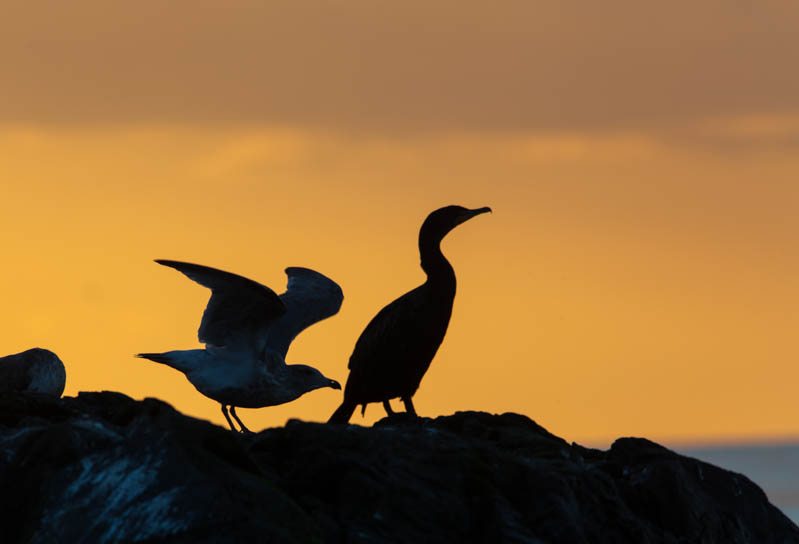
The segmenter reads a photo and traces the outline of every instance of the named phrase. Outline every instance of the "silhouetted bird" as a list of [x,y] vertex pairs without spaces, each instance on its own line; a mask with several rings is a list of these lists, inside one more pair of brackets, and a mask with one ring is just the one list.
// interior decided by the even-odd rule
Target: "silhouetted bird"
[[345,389],[343,402],[329,419],[329,423],[347,423],[358,404],[364,412],[367,403],[382,402],[388,416],[394,415],[389,400],[398,397],[403,401],[407,414],[416,415],[411,399],[419,385],[446,333],[456,290],[456,280],[453,268],[441,252],[440,241],[456,226],[477,215],[492,211],[487,207],[472,210],[457,206],[447,206],[431,213],[424,222],[419,232],[419,247],[422,267],[428,278],[423,284],[397,299],[382,309],[365,328],[358,340],[349,361],[350,372]]
[[243,432],[250,432],[236,414],[235,407],[257,408],[286,403],[296,399],[307,392],[323,387],[342,388],[337,381],[326,378],[315,368],[301,364],[286,365],[285,358],[290,344],[299,333],[311,325],[337,313],[343,301],[342,291],[336,283],[319,273],[306,268],[290,267],[285,270],[288,277],[287,291],[279,296],[268,287],[238,275],[204,266],[168,260],[155,260],[160,264],[171,267],[212,291],[199,328],[199,340],[207,345],[204,349],[182,350],[160,353],[141,353],[136,356],[165,364],[182,372],[200,393],[221,403],[223,413],[232,430],[236,430],[228,414],[227,405]]
[[58,397],[62,395],[65,385],[66,375],[64,365],[56,354],[46,349],[38,348],[33,348],[20,353],[11,355],[0,358],[0,391],[9,391],[42,393]]

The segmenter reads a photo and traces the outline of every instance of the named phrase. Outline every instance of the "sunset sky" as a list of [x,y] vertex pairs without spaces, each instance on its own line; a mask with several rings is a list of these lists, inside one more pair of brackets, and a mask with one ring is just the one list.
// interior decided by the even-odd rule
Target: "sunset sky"
[[[135,398],[158,397],[189,414],[224,424],[218,403],[203,397],[174,369],[132,357],[136,352],[199,348],[196,333],[209,291],[151,261],[157,257],[195,262],[243,274],[282,293],[287,265],[315,268],[339,282],[346,296],[340,314],[305,331],[292,345],[287,361],[309,363],[344,383],[348,358],[361,329],[382,306],[423,281],[416,244],[419,226],[429,211],[450,203],[495,210],[454,230],[442,245],[459,279],[450,331],[413,401],[421,415],[434,416],[466,409],[523,413],[565,439],[604,447],[616,436],[633,435],[674,443],[799,439],[799,124],[799,2],[784,0],[644,3],[625,1],[389,2],[137,1],[31,1],[8,5],[0,22],[0,238],[4,257],[0,349],[3,355],[38,346],[54,350],[67,365],[67,396],[86,390],[118,390]],[[284,406],[239,411],[250,429],[280,425],[290,418],[325,421],[341,400],[341,392],[325,388]],[[352,423],[369,424],[383,415],[382,407],[373,405]]]

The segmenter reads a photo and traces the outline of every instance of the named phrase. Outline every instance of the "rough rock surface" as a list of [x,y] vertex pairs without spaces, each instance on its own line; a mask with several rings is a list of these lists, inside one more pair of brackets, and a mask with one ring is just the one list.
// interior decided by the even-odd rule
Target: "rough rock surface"
[[10,391],[48,394],[59,398],[64,391],[66,380],[65,366],[56,354],[51,351],[36,347],[16,354],[0,357],[0,392],[6,392]]
[[0,542],[69,543],[166,542],[416,542],[649,543],[799,543],[799,529],[768,501],[763,492],[745,477],[675,453],[645,439],[623,438],[606,452],[570,445],[521,415],[466,412],[433,419],[384,421],[371,428],[294,422],[250,436],[239,436],[208,422],[187,417],[157,399],[135,401],[119,393],[102,392],[57,399],[43,395],[0,393]]

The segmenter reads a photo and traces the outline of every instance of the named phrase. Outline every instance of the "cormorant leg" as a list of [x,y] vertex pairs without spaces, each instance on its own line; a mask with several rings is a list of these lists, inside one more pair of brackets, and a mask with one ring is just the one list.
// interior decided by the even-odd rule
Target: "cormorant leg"
[[407,413],[415,417],[418,417],[416,412],[412,403],[411,397],[409,396],[407,397],[402,397],[402,399],[401,399],[405,406],[406,412]]
[[396,414],[393,410],[388,399],[387,399],[383,401],[383,405],[388,417],[392,417]]
[[230,411],[233,416],[240,426],[241,427],[241,431],[239,432],[250,434],[254,434],[245,426],[237,415],[235,410],[235,406],[231,406]]
[[226,419],[232,431],[237,432],[239,432],[238,431],[233,424],[228,414],[228,412],[227,408],[225,404],[221,404],[221,406],[222,412]]

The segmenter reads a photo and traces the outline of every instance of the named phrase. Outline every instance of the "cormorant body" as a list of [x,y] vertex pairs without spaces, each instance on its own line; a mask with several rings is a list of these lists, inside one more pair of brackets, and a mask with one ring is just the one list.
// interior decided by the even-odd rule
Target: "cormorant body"
[[388,415],[394,415],[388,400],[395,398],[402,400],[408,413],[415,415],[412,398],[446,334],[456,291],[456,278],[452,267],[441,251],[439,242],[457,225],[477,215],[492,211],[486,207],[472,210],[458,206],[447,206],[431,213],[420,228],[419,243],[421,266],[427,275],[427,280],[421,285],[385,306],[370,322],[359,337],[349,361],[350,372],[345,389],[343,402],[329,419],[329,423],[347,423],[358,404],[364,411],[367,403],[382,402]]

